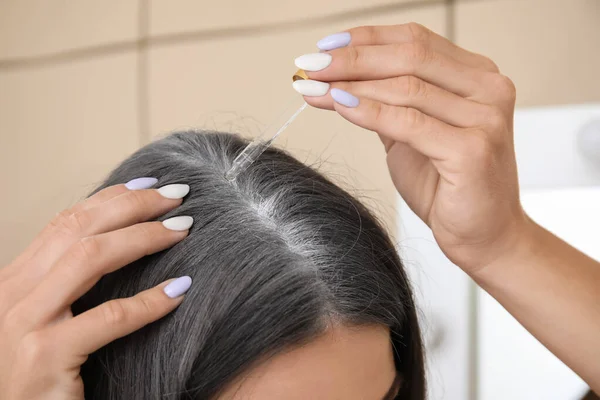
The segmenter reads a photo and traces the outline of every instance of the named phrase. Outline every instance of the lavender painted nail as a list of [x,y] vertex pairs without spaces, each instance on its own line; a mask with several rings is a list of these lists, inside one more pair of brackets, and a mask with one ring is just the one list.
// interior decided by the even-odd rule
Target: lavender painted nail
[[171,282],[163,289],[166,295],[170,298],[176,298],[186,293],[191,286],[192,281],[191,277],[187,276],[183,276],[178,278]]
[[347,92],[340,89],[335,88],[330,90],[330,93],[333,99],[338,103],[346,107],[353,108],[359,106],[359,99],[351,94]]
[[348,45],[351,40],[351,36],[349,32],[342,32],[340,33],[336,33],[328,36],[322,39],[317,42],[317,47],[321,50],[326,51],[344,47]]
[[147,189],[151,187],[157,183],[159,181],[155,178],[149,177],[140,177],[142,178],[137,178],[129,181],[124,185],[130,190],[136,190]]

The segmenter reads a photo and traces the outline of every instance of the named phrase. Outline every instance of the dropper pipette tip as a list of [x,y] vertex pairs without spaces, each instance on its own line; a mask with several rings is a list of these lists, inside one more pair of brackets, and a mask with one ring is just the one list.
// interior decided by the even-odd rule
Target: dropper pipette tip
[[273,136],[266,141],[262,140],[261,137],[257,138],[250,142],[234,160],[231,167],[227,172],[225,176],[228,181],[234,181],[239,174],[240,173],[247,168],[262,155],[262,154],[275,140],[297,117],[307,106],[307,102],[303,102],[302,106],[295,111],[289,119],[280,127],[278,129]]

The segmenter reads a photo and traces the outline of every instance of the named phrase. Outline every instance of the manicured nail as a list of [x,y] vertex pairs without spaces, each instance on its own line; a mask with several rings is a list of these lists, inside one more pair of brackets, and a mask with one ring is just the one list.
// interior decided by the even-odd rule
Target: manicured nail
[[157,190],[159,194],[166,198],[171,199],[180,199],[184,197],[189,193],[190,189],[189,185],[185,184],[171,184],[162,187]]
[[326,94],[329,90],[330,85],[328,83],[314,80],[298,80],[293,82],[293,87],[296,91],[305,96],[322,96]]
[[359,106],[359,100],[358,98],[343,90],[334,88],[330,92],[333,99],[338,103],[344,106],[352,108]]
[[326,51],[344,47],[348,45],[351,40],[351,36],[349,32],[343,32],[339,33],[336,33],[323,38],[317,42],[317,47],[321,50]]
[[191,277],[187,276],[183,276],[178,278],[171,282],[163,289],[165,294],[170,298],[175,298],[179,297],[188,291],[191,286],[192,281]]
[[313,53],[303,55],[295,59],[295,64],[297,67],[306,71],[319,71],[327,67],[331,64],[332,60],[332,55],[325,53]]
[[157,183],[159,181],[155,178],[149,177],[140,177],[142,178],[137,178],[129,181],[124,185],[130,190],[136,190],[147,189],[151,187]]
[[164,227],[170,230],[177,231],[183,231],[187,230],[192,226],[193,222],[193,218],[189,216],[176,216],[178,217],[173,217],[163,221],[162,223]]

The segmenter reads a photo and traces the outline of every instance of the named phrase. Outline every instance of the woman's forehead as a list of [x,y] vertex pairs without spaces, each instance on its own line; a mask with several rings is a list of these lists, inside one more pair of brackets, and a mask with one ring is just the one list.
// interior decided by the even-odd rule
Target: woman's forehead
[[299,399],[366,399],[381,400],[388,392],[396,377],[393,352],[389,331],[385,326],[367,325],[356,327],[337,325],[328,329],[324,334],[305,344],[274,356],[254,367],[233,383],[218,398],[219,400],[266,399],[284,398],[292,400]]

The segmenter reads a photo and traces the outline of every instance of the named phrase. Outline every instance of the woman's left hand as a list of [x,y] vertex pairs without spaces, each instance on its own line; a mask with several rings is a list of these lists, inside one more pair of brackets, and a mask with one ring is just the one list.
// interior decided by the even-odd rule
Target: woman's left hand
[[146,255],[164,250],[185,238],[192,221],[190,217],[174,217],[161,223],[157,221],[146,222],[178,207],[187,191],[182,191],[181,185],[169,185],[157,190],[147,188],[157,182],[152,177],[132,180],[128,184],[108,187],[71,208],[58,214],[16,260],[0,270],[0,392],[3,400],[67,399],[72,400],[84,399],[83,381],[80,375],[80,368],[90,354],[112,341],[131,333],[171,312],[183,301],[183,294],[191,282],[189,277],[171,280],[127,298],[110,300],[74,317],[70,305],[90,289],[104,275],[114,271]]

